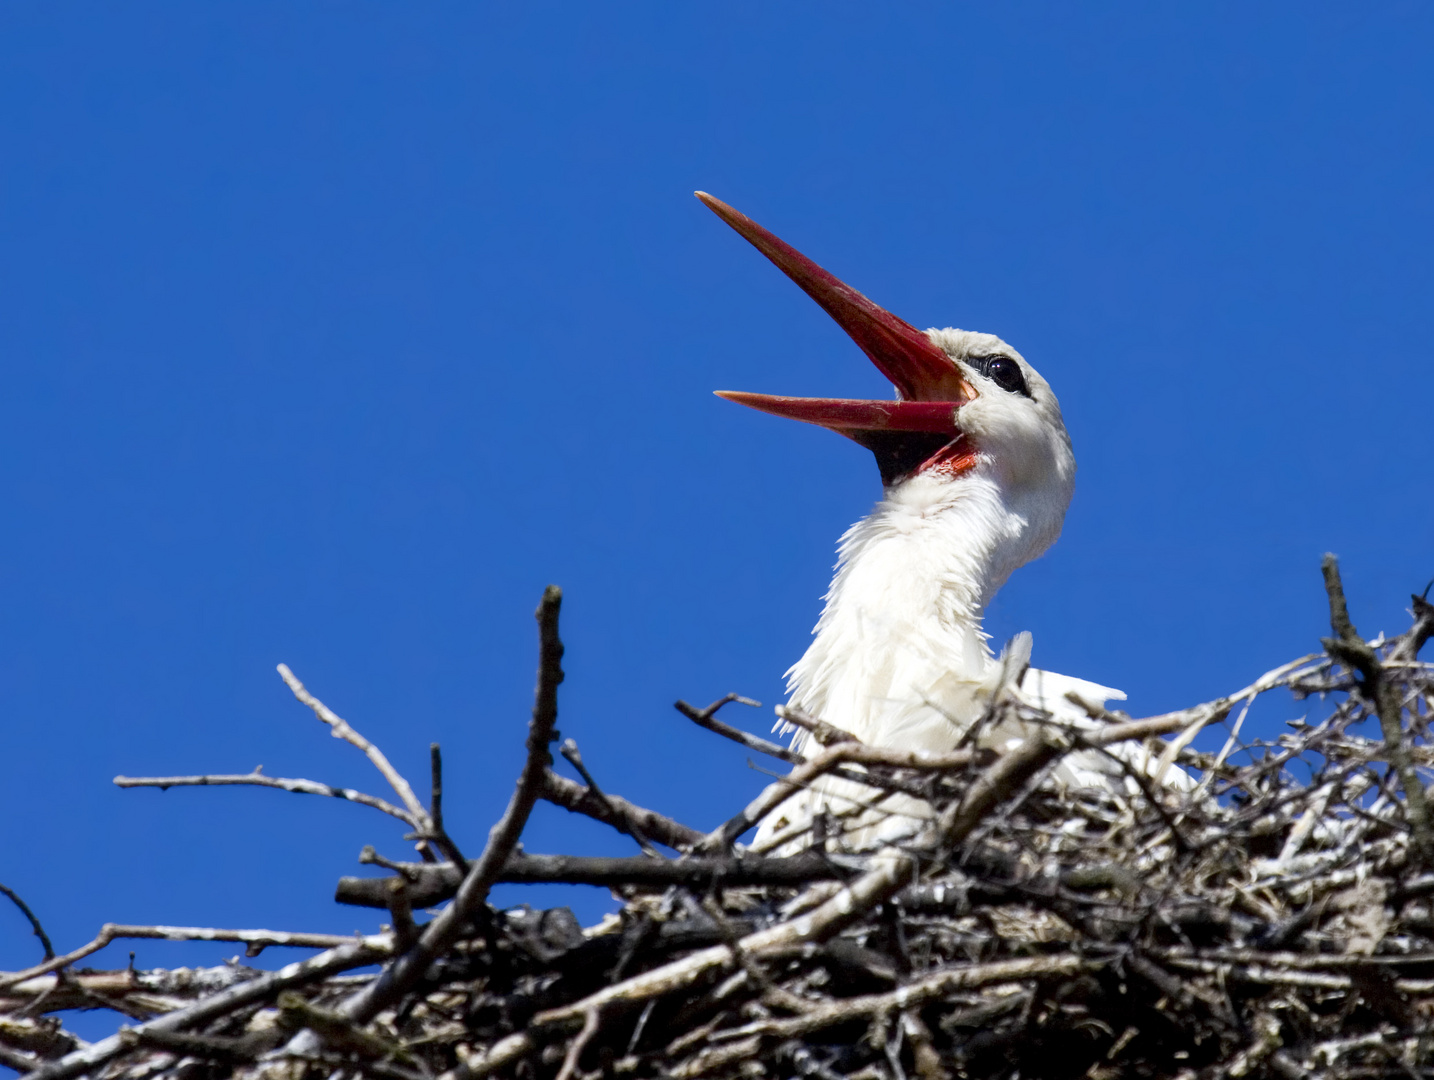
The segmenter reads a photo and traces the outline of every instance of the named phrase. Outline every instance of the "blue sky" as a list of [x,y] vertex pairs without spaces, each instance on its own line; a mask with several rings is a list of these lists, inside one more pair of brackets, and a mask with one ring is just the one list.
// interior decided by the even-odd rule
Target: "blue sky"
[[[328,736],[273,674],[281,660],[422,784],[430,740],[446,749],[449,825],[474,850],[511,792],[532,692],[536,601],[548,581],[565,587],[562,724],[606,787],[700,826],[715,825],[764,782],[740,752],[689,726],[670,706],[739,690],[766,703],[740,720],[761,731],[818,612],[838,536],[880,493],[873,462],[852,443],[719,402],[712,389],[885,397],[879,374],[812,303],[690,196],[699,187],[729,201],[910,322],[998,332],[1024,353],[1060,394],[1081,470],[1064,536],[1048,556],[1017,574],[989,614],[996,638],[1031,629],[1038,665],[1124,687],[1141,715],[1216,696],[1317,645],[1326,624],[1317,560],[1339,552],[1360,629],[1398,631],[1408,596],[1434,576],[1430,467],[1434,16],[1425,5],[650,5],[15,3],[0,9],[0,714],[1,879],[31,901],[60,947],[74,947],[106,920],[347,931],[380,921],[329,899],[365,842],[402,857],[400,829],[356,806],[259,790],[118,791],[112,776],[265,770],[381,791],[366,761]],[[623,842],[549,807],[533,820],[530,851],[628,851]],[[38,955],[20,917],[0,904],[0,965],[19,968]],[[141,965],[208,962],[235,949],[138,944]],[[509,888],[501,899],[552,903],[556,894]],[[591,918],[605,898],[588,890],[571,901]]]

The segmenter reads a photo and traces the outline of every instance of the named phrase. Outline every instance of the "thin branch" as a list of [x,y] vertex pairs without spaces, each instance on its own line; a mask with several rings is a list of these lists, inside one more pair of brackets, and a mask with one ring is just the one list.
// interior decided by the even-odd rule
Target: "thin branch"
[[849,741],[859,741],[856,736],[821,719],[813,717],[792,706],[777,705],[774,712],[784,722],[807,731],[817,743],[823,746],[830,746]]
[[446,831],[443,818],[443,769],[440,743],[432,741],[430,748],[431,794],[429,816],[429,824],[432,834],[431,839],[450,862],[461,865],[466,861],[459,848]]
[[601,1017],[597,1010],[591,1010],[584,1018],[583,1026],[567,1050],[556,1080],[570,1080],[577,1070],[579,1057],[599,1028]]
[[[453,903],[426,925],[419,941],[380,973],[374,980],[343,1003],[339,1012],[356,1023],[366,1023],[419,982],[431,963],[457,940],[464,928],[479,910],[514,849],[543,786],[544,773],[552,766],[549,744],[557,738],[557,690],[564,677],[561,665],[564,650],[557,630],[562,594],[558,587],[549,585],[535,614],[539,623],[540,657],[534,708],[526,743],[527,758],[507,810],[491,831],[483,852],[471,865]],[[300,1053],[310,1048],[301,1035],[291,1048]]]
[[[852,876],[853,870],[816,851],[808,851],[786,857],[751,856],[688,857],[680,860],[656,860],[646,856],[624,857],[571,856],[513,853],[497,879],[501,883],[561,883],[616,887],[627,885],[657,890],[678,884],[701,894],[717,884],[734,887],[759,885],[798,886],[821,880],[840,880]],[[391,882],[402,879],[408,883],[410,903],[420,907],[432,907],[454,896],[461,881],[459,870],[451,864],[402,863],[390,865],[400,877],[380,878],[342,877],[337,886],[335,900],[339,903],[377,908],[389,907],[388,892]]]
[[854,997],[814,1007],[792,1018],[758,1021],[730,1031],[731,1038],[754,1034],[780,1038],[789,1038],[808,1034],[856,1019],[885,1014],[904,1008],[918,1008],[928,1000],[956,991],[996,984],[1014,983],[1033,978],[1065,978],[1104,967],[1103,962],[1070,953],[1050,956],[1014,959],[965,966],[941,971],[886,993]]
[[648,838],[675,850],[686,850],[701,841],[706,834],[606,791],[600,801],[590,788],[548,770],[544,776],[540,797],[571,812],[583,814],[636,838],[631,830],[634,825]]
[[812,783],[817,778],[845,764],[879,765],[918,770],[939,771],[966,767],[993,758],[991,751],[960,750],[937,754],[869,746],[853,740],[842,740],[831,745],[767,787],[738,814],[705,836],[697,847],[698,851],[707,852],[723,850],[793,795]]
[[392,871],[404,877],[406,881],[413,882],[419,880],[417,872],[409,868],[416,866],[422,866],[432,871],[448,865],[425,862],[421,864],[407,864],[392,860],[382,855],[371,845],[365,845],[361,850],[357,861],[363,865],[376,865]]
[[[609,800],[586,767],[576,741],[569,738],[562,745],[560,749],[561,754],[579,773],[596,799],[604,805],[614,818],[620,817],[621,813],[613,803]],[[624,819],[625,831],[635,839],[645,854],[654,857],[661,857],[634,820]]]
[[[1105,746],[1113,743],[1164,735],[1184,730],[1193,724],[1203,725],[1223,719],[1237,704],[1283,684],[1303,673],[1301,669],[1320,659],[1320,654],[1310,654],[1269,671],[1247,687],[1218,699],[1175,712],[1142,719],[1117,721],[1097,730],[1079,732],[1082,740],[1094,746]],[[1077,695],[1068,694],[1066,699],[1081,707],[1094,719],[1109,720],[1116,715],[1087,702]]]
[[388,782],[415,820],[428,825],[428,812],[416,796],[408,782],[391,764],[383,753],[372,743],[318,699],[312,695],[286,665],[281,663],[277,667],[278,672],[298,700],[312,710],[317,718],[329,726],[334,737],[348,742],[363,752]]
[[1406,633],[1399,638],[1390,650],[1387,662],[1398,663],[1407,663],[1415,661],[1424,644],[1434,635],[1434,604],[1427,599],[1427,588],[1426,596],[1411,595],[1411,608],[1415,618],[1415,624]]
[[733,693],[729,694],[700,710],[681,699],[676,702],[673,707],[686,717],[707,730],[738,743],[747,748],[792,764],[800,764],[806,759],[803,755],[780,745],[744,731],[717,719],[715,713],[730,702],[759,707],[760,703]]
[[1331,657],[1360,674],[1358,691],[1376,711],[1384,738],[1388,758],[1404,792],[1407,812],[1417,856],[1424,864],[1434,859],[1434,838],[1425,791],[1411,759],[1403,728],[1401,703],[1394,688],[1386,677],[1376,653],[1357,632],[1350,618],[1337,560],[1332,554],[1326,554],[1321,565],[1329,603],[1331,626],[1336,637],[1321,639]]
[[37,1055],[19,1050],[13,1049],[0,1042],[0,1065],[10,1068],[23,1075],[29,1074],[42,1061]]
[[46,961],[53,959],[55,955],[52,944],[39,919],[25,901],[12,889],[0,883],[0,891],[13,902],[29,922],[32,928],[32,932],[41,942]]
[[390,1058],[407,1063],[413,1063],[413,1057],[403,1046],[357,1027],[351,1019],[327,1009],[318,1008],[293,991],[284,991],[276,1000],[280,1025],[293,1031],[310,1030],[319,1035],[328,1046],[337,1051],[354,1053],[363,1058],[378,1059]]
[[[371,964],[387,955],[387,938],[346,939],[345,944],[318,955],[211,995],[186,1008],[169,1013],[131,1029],[142,1034],[149,1031],[181,1031],[207,1023],[246,1006],[270,1000],[281,991],[311,983],[343,971]],[[121,1033],[96,1042],[44,1065],[27,1075],[27,1080],[67,1080],[90,1072],[127,1050],[133,1036]]]
[[[252,947],[282,946],[287,947],[333,949],[355,941],[355,936],[263,930],[234,930],[200,927],[114,924],[106,923],[92,941],[69,953],[52,957],[43,963],[22,971],[0,974],[0,992],[20,983],[67,967],[82,959],[99,951],[115,940],[136,939],[175,941],[217,941],[242,943]],[[381,939],[361,939],[376,943]]]
[[418,939],[420,932],[413,918],[409,882],[404,876],[384,879],[387,904],[396,941],[395,945],[396,949],[405,950],[411,947]]
[[130,777],[121,775],[114,778],[114,784],[122,788],[154,787],[165,790],[171,787],[204,786],[260,786],[289,792],[333,797],[372,808],[396,818],[416,829],[422,829],[425,822],[417,819],[409,812],[382,799],[353,789],[340,788],[307,779],[270,777],[256,769],[248,774],[218,774],[160,777]]

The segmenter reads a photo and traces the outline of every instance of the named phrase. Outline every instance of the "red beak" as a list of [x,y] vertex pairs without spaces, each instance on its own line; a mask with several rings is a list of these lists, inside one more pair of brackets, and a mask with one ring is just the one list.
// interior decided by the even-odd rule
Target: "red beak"
[[956,364],[918,329],[866,298],[761,226],[718,199],[699,191],[696,196],[794,281],[838,323],[896,388],[899,400],[874,401],[787,397],[719,390],[718,396],[756,409],[826,427],[869,447],[876,453],[886,483],[914,471],[934,457],[942,455],[961,434],[955,423],[956,410],[977,395]]

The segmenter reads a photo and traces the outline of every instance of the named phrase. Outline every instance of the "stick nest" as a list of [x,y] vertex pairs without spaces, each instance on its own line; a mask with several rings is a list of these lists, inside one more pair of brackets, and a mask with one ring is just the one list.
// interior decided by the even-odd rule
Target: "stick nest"
[[[296,696],[339,736],[364,752],[394,790],[395,801],[310,781],[261,775],[117,778],[124,787],[247,784],[350,799],[406,822],[421,859],[401,864],[365,850],[390,876],[342,879],[338,900],[387,910],[381,928],[365,937],[192,927],[105,926],[93,943],[58,957],[23,900],[47,958],[29,971],[0,974],[0,1062],[36,1078],[257,1076],[557,1080],[809,1077],[821,1080],[939,1080],[950,1077],[1404,1077],[1434,1073],[1434,846],[1422,779],[1433,765],[1434,667],[1417,659],[1434,626],[1434,606],[1415,596],[1411,629],[1395,639],[1364,641],[1350,621],[1334,560],[1325,561],[1332,631],[1321,652],[1283,666],[1226,698],[1141,721],[1083,702],[1087,723],[1059,722],[1009,690],[1021,673],[1009,672],[983,723],[1021,723],[1029,738],[998,755],[972,742],[936,758],[863,745],[816,719],[787,714],[813,733],[805,758],[723,723],[713,707],[678,706],[702,727],[793,764],[789,778],[712,831],[696,830],[599,788],[570,739],[560,747],[582,782],[555,773],[560,593],[550,588],[538,613],[542,654],[526,763],[507,810],[476,858],[466,858],[443,824],[441,762],[434,746],[431,802],[425,805],[379,751],[281,668]],[[837,822],[819,818],[798,855],[760,855],[735,843],[787,793],[828,773],[860,777],[878,803],[891,792],[923,800],[930,816],[904,840],[875,851],[842,851]],[[76,962],[120,938],[199,939],[314,948],[313,957],[272,972],[233,962],[213,970],[89,971]],[[642,853],[614,858],[528,854],[517,841],[537,799],[595,818],[632,838]],[[567,909],[495,911],[486,898],[496,882],[572,882],[609,886],[621,910],[584,929]],[[1251,703],[1275,691],[1324,703],[1268,740],[1245,730]],[[1107,753],[1127,771],[1122,782],[1091,790],[1054,783],[1052,772],[1069,753]],[[84,1044],[52,1015],[74,1008],[109,1008],[132,1021],[109,1038]],[[1226,735],[1215,753],[1191,749],[1207,726]]]

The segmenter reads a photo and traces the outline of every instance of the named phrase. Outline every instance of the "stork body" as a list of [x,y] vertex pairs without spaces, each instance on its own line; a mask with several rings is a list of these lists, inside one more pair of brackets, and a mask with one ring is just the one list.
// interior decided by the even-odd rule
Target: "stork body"
[[[788,672],[790,705],[875,745],[942,754],[954,747],[986,711],[1003,669],[982,628],[983,611],[1012,572],[1045,551],[1058,536],[1073,488],[1074,460],[1056,399],[1042,378],[1025,364],[1030,399],[1018,405],[1000,396],[1004,391],[969,369],[979,396],[961,412],[962,431],[975,448],[974,461],[956,477],[943,470],[919,471],[888,486],[880,503],[841,538],[838,567],[809,650]],[[890,795],[869,811],[873,789],[827,777],[765,820],[754,844],[759,849],[783,844],[783,838],[804,832],[817,814],[827,811],[838,825],[837,840],[854,849],[911,833],[930,810],[918,800]],[[1086,718],[1064,698],[1069,690],[1097,703],[1125,695],[1099,684],[1027,668],[1020,688],[1031,703],[1079,724]],[[968,356],[1018,355],[994,336],[947,329],[926,335],[963,368]],[[1114,769],[1094,755],[1079,755],[1063,767],[1060,779],[1073,784],[1106,783]],[[1001,750],[1027,733],[1005,724],[983,733],[978,744]],[[1029,635],[1023,635],[1019,667],[1029,658]],[[804,752],[810,738],[802,731],[793,745]]]
[[[1065,698],[1070,690],[1094,704],[1125,695],[1093,683],[1028,668],[1030,635],[1019,636],[1009,665],[995,659],[982,630],[983,610],[1013,571],[1043,553],[1058,537],[1073,489],[1075,462],[1057,399],[1046,381],[1010,346],[995,336],[953,329],[920,331],[884,310],[733,209],[699,192],[699,198],[773,261],[837,320],[897,388],[895,402],[814,399],[725,392],[721,396],[748,406],[832,429],[873,450],[882,474],[884,499],[842,538],[838,568],[810,648],[788,673],[791,705],[873,745],[938,753],[953,749],[984,714],[1005,669],[1025,673],[1016,691],[1031,704],[1078,724],[1089,719]],[[765,818],[753,846],[759,850],[791,850],[802,845],[819,814],[839,822],[837,841],[856,849],[916,832],[930,807],[916,798],[886,795],[851,780],[825,777]],[[1126,788],[1120,763],[1098,753],[1068,755],[1057,778],[1067,783]],[[1000,750],[1026,734],[1016,724],[980,731],[979,743]],[[803,751],[809,738],[800,732],[793,746]]]

